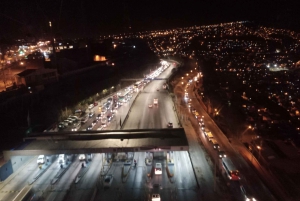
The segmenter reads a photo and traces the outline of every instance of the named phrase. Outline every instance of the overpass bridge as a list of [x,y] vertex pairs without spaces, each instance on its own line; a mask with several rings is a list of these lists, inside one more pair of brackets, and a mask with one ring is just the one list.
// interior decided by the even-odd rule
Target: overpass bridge
[[141,129],[119,130],[95,131],[62,132],[36,133],[24,138],[24,143],[21,148],[3,151],[3,153],[5,160],[9,160],[13,156],[47,155],[66,154],[102,153],[136,152],[154,152],[177,151],[188,151],[188,142],[183,128],[174,128],[172,129]]

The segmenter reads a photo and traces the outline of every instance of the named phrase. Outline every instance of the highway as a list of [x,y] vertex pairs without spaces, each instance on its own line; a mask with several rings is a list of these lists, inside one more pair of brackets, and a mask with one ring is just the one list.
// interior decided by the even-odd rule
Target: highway
[[[57,156],[52,156],[49,163],[40,170],[34,157],[30,160],[15,174],[6,182],[0,183],[0,201],[12,200],[24,186],[29,183],[46,167],[45,173],[40,176],[32,185],[37,198],[48,201],[57,200],[108,200],[139,200],[150,201],[152,194],[159,194],[162,200],[187,200],[191,201],[206,200],[244,200],[239,188],[240,183],[227,180],[222,169],[221,161],[210,143],[200,129],[197,121],[185,103],[180,100],[184,95],[184,89],[186,89],[191,99],[192,107],[197,109],[200,114],[204,116],[205,127],[211,131],[221,147],[232,160],[241,173],[241,177],[244,185],[249,185],[258,200],[275,200],[263,183],[239,154],[234,149],[227,139],[210,118],[194,95],[192,85],[187,88],[183,84],[175,89],[175,96],[180,97],[175,106],[169,93],[163,86],[166,80],[155,80],[140,88],[138,93],[133,93],[131,99],[118,109],[115,116],[105,129],[110,130],[121,129],[120,118],[123,124],[122,129],[154,129],[167,128],[170,121],[175,129],[180,127],[179,118],[185,130],[189,142],[190,152],[154,152],[154,156],[145,152],[132,153],[132,157],[128,157],[129,161],[115,160],[110,163],[105,154],[93,154],[92,161],[79,161],[78,155],[70,156],[70,160],[62,168],[57,160]],[[99,111],[98,107],[106,102],[107,98],[102,100],[91,110],[96,113],[78,130],[85,130],[96,118]],[[215,178],[212,165],[208,156],[212,155],[212,161],[217,161],[216,168],[221,171],[226,183],[221,179]],[[157,77],[166,79],[172,72],[173,64]],[[154,173],[154,167],[156,163],[162,163],[162,174],[158,175]],[[107,175],[112,175],[113,178],[107,187],[104,181]],[[98,122],[92,130],[96,130],[101,126]],[[65,169],[65,173],[58,177],[56,176]],[[153,104],[154,99],[158,99],[158,105]],[[149,158],[153,159],[149,164],[145,161]],[[227,192],[226,182],[231,192]],[[132,163],[133,159],[137,162],[136,166]],[[180,112],[178,118],[175,109]],[[169,175],[167,168],[174,175]],[[124,139],[123,143],[127,143],[128,139]],[[79,177],[78,183],[74,181]],[[65,130],[71,130],[70,126]],[[168,155],[170,161],[166,160]]]
[[[160,175],[151,174],[152,178],[148,179],[146,174],[150,172],[151,168],[145,164],[146,153],[135,153],[134,157],[138,162],[138,166],[130,171],[130,175],[126,182],[122,183],[118,186],[120,197],[116,197],[120,200],[150,200],[151,194],[158,193],[162,200],[182,200],[186,199],[191,200],[199,200],[196,181],[189,156],[187,152],[173,152],[174,166],[174,177],[170,179],[167,174],[166,167],[167,165],[165,157],[160,154],[154,154],[152,166],[157,163],[161,163],[163,168],[162,174]],[[143,89],[141,91],[135,101],[128,118],[124,125],[124,129],[152,129],[167,128],[168,122],[172,122],[174,128],[179,127],[177,116],[174,110],[174,104],[167,90],[163,89],[164,80],[156,80],[151,82]],[[115,200],[114,197],[109,196],[110,193],[103,190],[97,194],[96,200]],[[173,67],[172,65],[162,73],[158,78],[165,78],[169,76]],[[153,104],[154,98],[158,98],[158,102],[157,106],[149,107],[149,104]]]
[[[193,89],[194,89],[194,82],[189,86],[191,87],[186,87],[188,93],[191,100],[191,104],[192,108],[196,108],[200,115],[204,117],[205,128],[211,131],[221,148],[221,149],[225,151],[228,157],[232,160],[236,167],[241,173],[241,182],[231,181],[227,181],[230,187],[232,199],[234,197],[243,200],[243,197],[240,189],[240,185],[247,185],[251,189],[253,194],[256,199],[261,200],[276,200],[270,191],[266,187],[262,181],[242,157],[234,148],[228,140],[226,136],[224,135],[204,109],[197,99]],[[210,143],[202,130],[201,130],[195,117],[190,110],[186,103],[184,112],[189,118],[194,126],[199,128],[198,129],[199,136],[206,149],[217,163],[217,167],[222,173],[224,177],[226,177],[223,169],[221,160],[218,156],[217,151],[213,147],[211,141]],[[187,83],[188,79],[185,79],[186,83]],[[181,93],[181,97],[185,96]]]

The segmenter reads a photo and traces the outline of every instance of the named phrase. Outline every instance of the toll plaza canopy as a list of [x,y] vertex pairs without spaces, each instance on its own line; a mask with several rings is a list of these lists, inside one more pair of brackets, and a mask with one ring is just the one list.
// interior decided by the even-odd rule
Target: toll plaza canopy
[[9,159],[11,156],[34,155],[72,154],[97,153],[129,152],[148,152],[171,151],[188,151],[188,142],[183,128],[175,128],[173,129],[142,129],[120,130],[98,131],[88,131],[66,132],[50,132],[36,133],[24,138],[24,144],[19,148],[3,152],[5,159]]

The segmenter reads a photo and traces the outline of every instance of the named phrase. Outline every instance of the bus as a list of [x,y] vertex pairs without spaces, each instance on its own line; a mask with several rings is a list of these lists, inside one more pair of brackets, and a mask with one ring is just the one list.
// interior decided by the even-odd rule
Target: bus
[[222,165],[227,175],[230,180],[240,180],[240,177],[239,172],[235,167],[231,160],[229,159],[231,158],[222,158]]

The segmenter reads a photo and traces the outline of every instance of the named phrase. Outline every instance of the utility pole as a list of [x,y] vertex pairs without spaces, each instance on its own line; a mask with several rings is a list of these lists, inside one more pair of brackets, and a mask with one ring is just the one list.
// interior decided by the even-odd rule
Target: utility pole
[[49,20],[49,25],[51,33],[51,40],[53,52],[53,59],[54,65],[56,69],[57,70],[58,70],[57,67],[58,69],[57,64],[57,60],[55,46],[55,38],[53,32],[52,26],[52,22],[50,21]]
[[217,160],[215,160],[214,167],[214,193],[216,190],[216,166]]
[[7,87],[6,84],[6,80],[5,71],[4,64],[4,60],[1,60],[1,67],[3,74],[3,81],[5,89],[5,92]]

